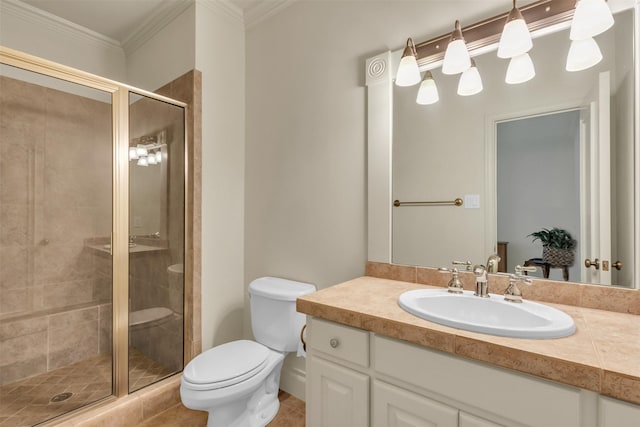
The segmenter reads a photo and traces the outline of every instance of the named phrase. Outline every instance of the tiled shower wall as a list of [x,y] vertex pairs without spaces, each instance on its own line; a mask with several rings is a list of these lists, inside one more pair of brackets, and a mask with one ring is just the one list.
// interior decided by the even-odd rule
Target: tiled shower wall
[[111,147],[112,143],[111,104],[6,77],[0,76],[0,344],[0,384],[56,368],[100,352],[101,313],[103,327],[110,316],[107,304],[111,293],[110,260],[98,257],[84,245],[85,239],[109,236],[111,228]]

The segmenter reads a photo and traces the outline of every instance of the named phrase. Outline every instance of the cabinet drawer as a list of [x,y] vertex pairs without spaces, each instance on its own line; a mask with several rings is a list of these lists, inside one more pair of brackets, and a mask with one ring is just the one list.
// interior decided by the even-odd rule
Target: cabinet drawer
[[349,362],[365,367],[369,367],[369,334],[365,331],[311,317],[308,322],[307,338],[307,342],[310,348],[314,349]]
[[375,335],[373,344],[375,357],[372,363],[375,367],[375,371],[442,396],[460,401],[477,408],[531,427],[547,427],[552,426],[579,427],[581,418],[581,402],[579,390],[574,388],[514,373],[418,346]]

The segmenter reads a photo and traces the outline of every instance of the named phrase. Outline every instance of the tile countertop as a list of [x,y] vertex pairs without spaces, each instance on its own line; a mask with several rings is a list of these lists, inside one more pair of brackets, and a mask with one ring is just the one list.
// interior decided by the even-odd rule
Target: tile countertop
[[576,333],[569,337],[557,339],[539,340],[508,338],[476,333],[444,326],[421,319],[406,312],[397,305],[398,295],[408,290],[440,287],[365,276],[298,298],[297,311],[313,316],[442,351],[559,382],[630,402],[640,404],[640,366],[637,362],[640,352],[640,315],[545,302],[545,304],[562,310],[573,317],[577,328]]

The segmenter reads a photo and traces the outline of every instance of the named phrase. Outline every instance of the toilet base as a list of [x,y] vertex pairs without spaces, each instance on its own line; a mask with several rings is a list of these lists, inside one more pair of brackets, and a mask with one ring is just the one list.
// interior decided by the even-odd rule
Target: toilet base
[[[207,427],[264,427],[276,417],[280,404],[278,398],[278,384],[282,363],[277,368],[277,372],[272,373],[267,380],[267,382],[262,384],[251,396],[215,409],[209,411]],[[277,380],[274,388],[272,380],[273,374],[277,374]],[[270,387],[269,382],[272,383]]]
[[271,363],[265,367],[266,378],[260,374],[256,374],[258,378],[250,379],[259,382],[255,388],[248,388],[235,394],[232,389],[238,387],[244,388],[246,385],[238,385],[211,391],[217,397],[211,400],[206,396],[208,392],[201,392],[191,393],[181,387],[182,400],[184,405],[192,409],[205,410],[209,413],[207,427],[264,427],[275,418],[280,407],[278,396],[280,376],[284,358],[283,353],[271,352]]

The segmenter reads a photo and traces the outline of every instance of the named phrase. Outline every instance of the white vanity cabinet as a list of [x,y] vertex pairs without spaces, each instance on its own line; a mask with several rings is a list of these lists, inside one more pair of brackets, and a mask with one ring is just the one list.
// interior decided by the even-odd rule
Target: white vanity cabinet
[[310,320],[307,325],[307,343],[308,349],[307,362],[306,397],[308,402],[314,402],[306,408],[306,425],[310,427],[369,427],[370,378],[368,370],[369,366],[369,333],[364,331],[316,319]]
[[385,427],[401,426],[468,427],[640,427],[640,406],[602,397],[596,393],[526,375],[393,339],[308,316],[307,344],[307,427],[351,427],[362,426]]

